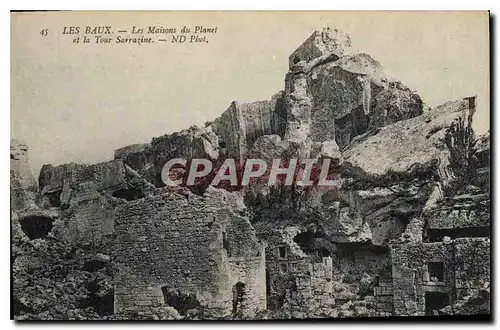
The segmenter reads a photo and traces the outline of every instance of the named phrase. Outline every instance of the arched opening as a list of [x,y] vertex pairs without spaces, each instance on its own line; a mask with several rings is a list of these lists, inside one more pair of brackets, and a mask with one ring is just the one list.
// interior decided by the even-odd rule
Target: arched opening
[[184,316],[187,315],[188,310],[193,309],[201,309],[201,306],[194,293],[184,293],[179,290],[173,289],[165,286],[161,288],[163,295],[165,304],[174,308],[179,312],[179,314]]
[[114,312],[114,294],[113,290],[105,290],[98,280],[93,280],[86,283],[85,288],[88,292],[85,298],[79,301],[78,308],[84,309],[90,307],[100,316],[112,315]]
[[237,282],[233,287],[232,291],[233,293],[232,309],[232,313],[234,318],[241,318],[242,316],[242,306],[246,298],[245,285],[245,284],[241,282]]
[[53,219],[49,217],[43,216],[27,216],[19,220],[23,231],[30,239],[45,238],[51,230],[53,226]]
[[449,294],[440,292],[425,292],[425,315],[432,316],[439,315],[439,310],[445,307],[450,304],[450,298]]
[[294,242],[298,244],[303,251],[308,254],[312,257],[320,261],[322,257],[327,257],[331,255],[335,250],[335,245],[328,240],[328,238],[324,232],[320,230],[307,230],[309,231],[299,233],[293,238]]

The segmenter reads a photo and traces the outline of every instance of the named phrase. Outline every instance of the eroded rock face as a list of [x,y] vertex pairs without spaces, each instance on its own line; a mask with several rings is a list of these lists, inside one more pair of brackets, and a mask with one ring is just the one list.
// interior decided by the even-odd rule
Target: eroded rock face
[[16,140],[11,140],[10,153],[10,181],[11,203],[11,209],[17,211],[29,208],[33,208],[35,203],[36,195],[38,188],[36,181],[31,171],[29,164],[28,146],[23,142]]
[[344,160],[361,169],[366,173],[378,175],[386,173],[390,170],[397,172],[406,172],[413,164],[427,164],[434,160],[438,161],[440,178],[445,181],[449,178],[449,174],[447,169],[449,153],[445,143],[445,136],[452,123],[460,118],[467,120],[474,112],[474,98],[467,98],[446,103],[417,117],[405,120],[381,128],[375,134],[371,133],[352,142],[343,153]]
[[46,207],[60,207],[68,204],[71,197],[74,193],[73,191],[79,184],[87,182],[95,182],[97,191],[105,191],[111,194],[120,189],[126,189],[127,185],[125,177],[125,169],[122,160],[118,159],[93,165],[86,165],[73,163],[56,166],[48,165],[44,165],[41,170],[39,179],[41,196]]
[[286,141],[284,142],[279,135],[265,135],[258,138],[253,145],[250,151],[249,155],[254,158],[259,158],[263,159],[270,160],[283,157],[288,149],[289,145]]
[[371,109],[370,120],[370,127],[381,127],[398,122],[399,121],[412,118],[421,115],[423,112],[423,102],[420,96],[399,82],[389,82],[387,88],[382,91],[374,97]]
[[304,140],[309,137],[313,142],[322,142],[328,140],[336,140],[341,149],[350,142],[354,136],[364,133],[368,127],[370,110],[373,97],[385,86],[385,80],[381,65],[366,54],[356,54],[354,55],[347,55],[340,58],[327,58],[312,65],[304,65],[298,64],[292,68],[286,78],[286,84],[287,126],[286,137],[293,140]]
[[23,142],[16,140],[11,140],[10,155],[10,161],[11,171],[15,172],[19,181],[20,187],[23,189],[31,191],[37,191],[37,186],[36,181],[31,171],[29,164],[29,157],[28,146]]
[[229,157],[242,158],[246,156],[249,150],[258,137],[273,134],[282,135],[284,130],[285,121],[283,107],[282,93],[276,93],[271,100],[265,101],[259,101],[251,103],[242,103],[234,101],[228,109],[210,125],[219,138],[219,146],[221,150],[221,154]]
[[300,46],[289,56],[289,67],[291,68],[300,62],[310,63],[318,58],[322,58],[334,54],[337,58],[343,55],[344,49],[351,46],[351,41],[349,36],[343,32],[337,29],[323,28],[322,32],[316,31]]
[[151,141],[151,156],[152,170],[154,177],[154,183],[157,185],[162,185],[161,180],[161,172],[165,163],[169,160],[175,158],[181,158],[189,160],[194,158],[217,159],[219,155],[219,144],[217,135],[208,128],[191,127],[189,129],[155,138]]

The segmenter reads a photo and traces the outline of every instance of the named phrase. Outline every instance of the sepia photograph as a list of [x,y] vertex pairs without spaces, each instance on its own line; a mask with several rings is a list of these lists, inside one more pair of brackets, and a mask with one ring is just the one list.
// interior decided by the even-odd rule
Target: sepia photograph
[[11,320],[20,321],[83,321],[297,320],[359,321],[410,320],[492,320],[490,104],[490,13],[486,11],[30,11],[10,13],[10,231]]

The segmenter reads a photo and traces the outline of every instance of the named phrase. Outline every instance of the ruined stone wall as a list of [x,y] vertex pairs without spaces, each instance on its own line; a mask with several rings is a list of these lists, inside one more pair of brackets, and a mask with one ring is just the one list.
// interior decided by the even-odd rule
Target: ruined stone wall
[[[398,316],[414,316],[425,315],[425,292],[441,292],[451,295],[455,286],[454,253],[454,245],[452,241],[447,242],[421,243],[398,244],[391,247],[394,304],[394,314]],[[428,267],[430,262],[437,263],[442,263],[444,272],[442,279],[433,279]]]
[[457,238],[455,241],[455,276],[456,298],[460,299],[469,295],[477,294],[479,289],[485,289],[490,287],[490,238]]
[[295,236],[300,233],[300,227],[291,226],[284,228],[276,228],[266,233],[266,240],[268,245],[266,249],[266,263],[268,291],[268,309],[283,311],[293,318],[302,318],[313,315],[320,317],[332,317],[335,303],[332,284],[333,272],[333,262],[331,257],[320,258],[306,254],[294,240]]
[[490,211],[490,202],[487,195],[477,195],[475,200],[472,198],[464,198],[462,201],[458,200],[452,205],[440,207],[430,212],[426,217],[426,228],[431,229],[454,229],[480,227],[490,227],[490,220],[491,216]]
[[[490,284],[490,238],[468,237],[443,242],[407,244],[394,245],[391,250],[393,261],[393,278],[394,314],[400,316],[412,316],[425,315],[426,303],[424,294],[437,292],[447,294],[449,298],[449,304],[452,305],[455,301],[473,296],[478,296],[480,290],[489,290]],[[442,280],[434,278],[429,263],[442,262],[444,272]]]
[[321,262],[311,263],[306,271],[300,268],[292,270],[292,274],[297,274],[297,292],[301,294],[302,298],[306,300],[302,306],[313,307],[311,306],[307,306],[311,300],[316,301],[312,305],[314,306],[323,307],[327,304],[333,304],[334,302],[332,298],[332,257],[324,257]]
[[94,245],[102,244],[106,236],[111,235],[114,231],[114,208],[117,202],[111,201],[109,197],[105,197],[98,192],[98,187],[96,183],[91,181],[78,184],[73,186],[72,194],[69,201],[68,206],[60,211],[61,221],[60,226],[55,228],[59,236],[66,241],[73,243],[91,243]]
[[371,286],[371,283],[375,282],[376,277],[390,264],[390,253],[385,251],[376,253],[367,248],[363,249],[356,249],[356,247],[349,248],[349,244],[345,244],[343,248],[339,248],[333,260],[334,298],[340,303],[344,303],[351,300],[359,299],[357,296],[372,295],[376,292],[366,292],[367,288]]
[[[201,305],[208,310],[217,310],[226,315],[232,312],[232,271],[225,245],[231,246],[232,236],[225,230],[233,217],[238,217],[231,210],[231,194],[210,188],[203,197],[190,194],[183,195],[176,193],[161,195],[130,202],[118,207],[115,212],[117,241],[116,248],[117,263],[119,270],[117,276],[115,298],[117,311],[133,311],[144,306],[157,306],[165,303],[163,296],[162,287],[187,294],[194,294]],[[262,276],[259,264],[246,268],[247,272],[239,271],[238,281],[242,279],[241,272],[246,273],[245,279],[251,289],[253,283],[265,282],[265,278],[259,279],[252,276]],[[259,301],[262,294],[256,285],[250,293],[255,293],[256,297],[249,297],[249,301]],[[254,262],[260,250],[247,252],[254,255],[249,259]],[[246,256],[235,255],[242,258],[245,263]],[[252,240],[252,236],[247,235],[247,240]],[[248,244],[249,251],[252,244]]]
[[288,289],[286,300],[283,308],[290,311],[292,318],[304,318],[308,316],[321,317],[335,317],[334,311],[335,301],[333,297],[332,282],[332,257],[324,257],[321,262],[312,262],[305,260],[295,263],[290,273],[294,280],[293,286]]
[[267,299],[266,294],[266,282],[265,278],[266,274],[266,269],[264,251],[262,250],[260,255],[256,257],[232,257],[228,258],[230,274],[230,282],[232,285],[232,298],[234,303],[236,284],[239,282],[244,284],[244,300],[241,306],[237,306],[236,314],[241,313],[242,317],[253,318],[257,312],[262,311],[266,309],[266,303]]
[[265,232],[259,232],[259,236],[265,236],[267,246],[265,250],[266,256],[266,279],[268,287],[267,293],[268,297],[268,309],[277,309],[281,307],[284,301],[286,294],[294,280],[290,273],[300,268],[302,264],[310,265],[309,258],[293,240],[293,237],[301,231],[295,227],[290,227],[285,229],[276,228]]
[[391,276],[381,276],[378,280],[378,284],[374,287],[375,309],[378,312],[389,313],[393,313],[393,298],[394,300],[393,291],[393,280]]

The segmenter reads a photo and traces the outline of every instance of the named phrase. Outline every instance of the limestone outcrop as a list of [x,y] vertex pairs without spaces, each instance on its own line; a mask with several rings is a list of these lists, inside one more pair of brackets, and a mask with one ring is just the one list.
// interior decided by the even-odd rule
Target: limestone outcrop
[[222,155],[229,157],[240,158],[244,158],[253,144],[260,136],[276,134],[282,136],[286,122],[283,106],[283,97],[281,92],[274,95],[269,101],[259,101],[251,103],[242,103],[234,101],[224,113],[211,124],[213,130],[219,138],[219,144]]
[[344,160],[361,169],[366,173],[374,175],[382,175],[389,171],[400,172],[407,171],[416,164],[425,165],[435,161],[438,167],[441,180],[448,181],[450,176],[448,168],[449,162],[448,158],[450,154],[445,142],[445,136],[452,124],[460,119],[468,121],[475,111],[475,98],[472,97],[446,103],[419,116],[391,124],[361,136],[350,144],[343,153]]

